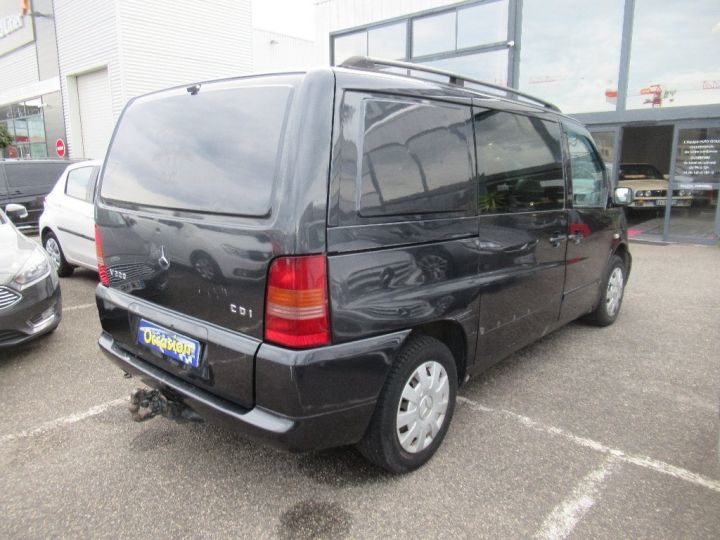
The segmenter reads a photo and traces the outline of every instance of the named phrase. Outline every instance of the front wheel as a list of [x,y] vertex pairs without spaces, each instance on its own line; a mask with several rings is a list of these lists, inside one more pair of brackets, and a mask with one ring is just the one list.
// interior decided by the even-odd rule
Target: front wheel
[[627,275],[627,270],[624,261],[617,255],[612,256],[609,267],[602,286],[600,299],[596,308],[586,317],[587,321],[598,326],[608,326],[614,323],[619,313],[622,303]]
[[442,342],[427,336],[414,336],[401,350],[389,374],[378,401],[369,427],[363,439],[358,445],[359,450],[368,460],[393,473],[405,473],[418,468],[432,457],[441,444],[450,424],[454,411],[458,385],[456,365],[452,353]]

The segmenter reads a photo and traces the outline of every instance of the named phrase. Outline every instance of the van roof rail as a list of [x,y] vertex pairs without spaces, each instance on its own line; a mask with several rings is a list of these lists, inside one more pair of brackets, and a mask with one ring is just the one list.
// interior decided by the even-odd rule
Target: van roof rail
[[464,76],[459,74],[444,70],[408,62],[380,59],[362,56],[353,56],[344,61],[339,67],[376,71],[380,71],[380,66],[393,67],[404,69],[429,73],[448,77],[448,83],[462,87],[468,83],[504,92],[527,100],[538,104],[544,107],[557,112],[561,112],[560,108],[552,103],[509,87],[494,84]]

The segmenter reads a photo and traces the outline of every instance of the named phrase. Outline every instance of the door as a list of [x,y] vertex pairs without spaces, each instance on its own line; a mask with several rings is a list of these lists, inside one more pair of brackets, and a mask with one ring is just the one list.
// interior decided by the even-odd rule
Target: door
[[79,167],[68,172],[65,188],[65,195],[61,200],[57,223],[59,240],[66,257],[70,261],[93,267],[96,265],[96,256],[94,238],[94,216],[93,199],[95,183],[99,167]]
[[560,127],[553,121],[501,111],[474,108],[476,144],[479,179],[479,274],[482,282],[478,338],[478,362],[487,365],[509,354],[552,330],[557,323],[563,289],[567,227]]
[[567,322],[589,312],[597,301],[601,281],[605,272],[613,243],[613,234],[620,231],[623,221],[622,208],[609,208],[609,184],[602,160],[593,143],[590,135],[585,129],[578,126],[565,124],[564,127],[569,170],[571,198],[571,206],[568,212],[568,235],[566,272],[561,313],[561,322]]
[[[665,206],[663,234],[664,239],[709,244],[715,244],[720,238],[720,206],[718,202],[718,194],[720,187],[720,120],[687,122],[676,125],[673,139],[672,156],[672,163],[670,171],[670,188]],[[679,206],[675,201],[686,200],[689,196],[690,205]]]
[[103,69],[77,77],[77,86],[80,122],[82,141],[82,153],[85,158],[103,159],[113,130],[112,106],[110,89],[107,70]]

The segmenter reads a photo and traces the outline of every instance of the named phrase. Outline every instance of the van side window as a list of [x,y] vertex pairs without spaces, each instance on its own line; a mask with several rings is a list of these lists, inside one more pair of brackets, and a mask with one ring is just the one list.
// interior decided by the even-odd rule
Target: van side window
[[608,198],[602,163],[589,137],[571,127],[566,125],[566,129],[571,167],[573,202],[574,208],[604,208]]
[[478,209],[481,214],[486,214],[563,209],[565,192],[562,161],[560,129],[556,123],[529,116],[493,110],[482,110],[475,114],[475,122],[478,168],[480,179]]
[[92,202],[92,196],[94,192],[94,180],[96,176],[96,167],[82,167],[73,170],[68,173],[66,187],[65,191],[67,195],[83,201]]
[[473,209],[473,167],[471,148],[470,107],[441,103],[413,102],[377,99],[365,99],[364,104],[364,135],[362,146],[361,186],[359,212],[361,216],[367,217],[466,211]]

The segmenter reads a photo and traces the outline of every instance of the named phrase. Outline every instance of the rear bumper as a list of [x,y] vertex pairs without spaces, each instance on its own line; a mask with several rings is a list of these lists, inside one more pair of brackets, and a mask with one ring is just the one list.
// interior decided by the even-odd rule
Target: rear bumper
[[260,345],[255,358],[255,405],[251,408],[245,408],[218,396],[149,363],[125,350],[106,332],[101,333],[99,345],[104,354],[122,369],[174,400],[180,401],[208,420],[225,425],[251,437],[287,450],[296,451],[335,447],[358,442],[366,431],[394,353],[403,343],[410,331],[404,331],[350,343],[303,351],[292,351],[265,344]]

